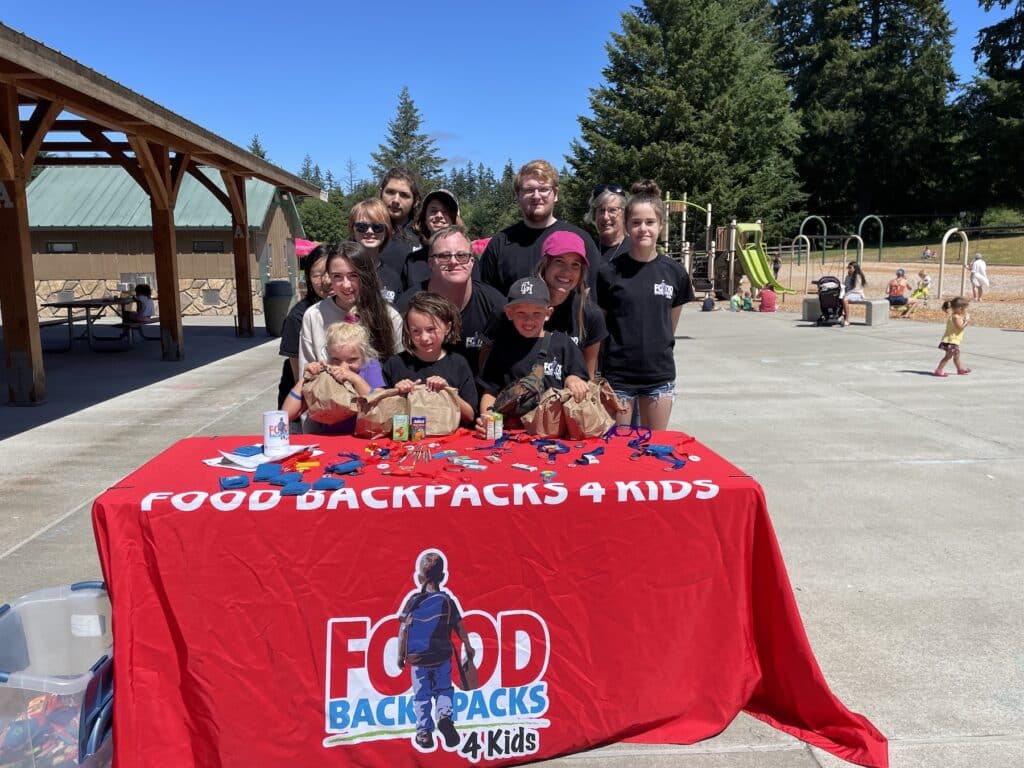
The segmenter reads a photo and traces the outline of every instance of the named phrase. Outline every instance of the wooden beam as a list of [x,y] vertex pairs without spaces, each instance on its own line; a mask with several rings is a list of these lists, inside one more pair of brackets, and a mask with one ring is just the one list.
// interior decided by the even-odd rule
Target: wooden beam
[[27,178],[24,172],[21,127],[19,118],[17,88],[8,82],[0,85],[0,141],[7,150],[8,162],[3,163],[0,172],[0,300],[0,311],[3,315],[4,349],[4,363],[8,392],[8,402],[18,405],[38,405],[46,400],[45,375],[39,329],[34,274],[28,222],[26,184]]
[[178,267],[175,224],[173,207],[162,206],[158,204],[157,198],[151,195],[152,235],[159,307],[162,359],[170,361],[182,360],[184,356],[183,329],[181,314],[181,302],[178,278]]
[[[94,143],[90,141],[52,141],[44,140],[39,149],[44,152],[88,152],[107,151],[106,147],[102,149]],[[121,151],[131,151],[131,146],[126,142],[115,142],[107,140],[107,145]]]
[[[82,135],[93,143],[98,150],[107,152],[111,159],[126,170],[145,192],[149,192],[148,182],[137,159],[129,157],[96,126],[92,126],[84,129]],[[104,163],[82,163],[82,165],[91,165]],[[102,161],[105,158],[94,158]]]
[[5,178],[13,178],[15,165],[14,155],[8,143],[0,135],[0,174]]
[[222,190],[197,166],[190,162],[186,170],[192,176],[217,198],[229,213],[231,212],[231,203],[226,193]]
[[28,121],[28,128],[23,135],[23,155],[24,173],[26,177],[30,176],[32,167],[41,145],[50,127],[64,108],[64,101],[40,101],[37,105]]
[[186,174],[188,166],[192,163],[188,154],[178,152],[171,161],[170,174],[170,183],[169,196],[172,206],[176,204],[176,200],[181,186],[182,181]]
[[167,187],[164,181],[163,175],[150,148],[150,144],[139,136],[131,134],[126,137],[132,147],[147,184],[150,195],[153,200],[153,205],[163,209],[170,207]]
[[237,327],[239,336],[250,337],[254,336],[254,325],[252,291],[252,275],[249,244],[249,231],[247,219],[247,204],[245,188],[245,177],[239,175],[222,172],[222,178],[228,193],[232,218],[233,246],[233,259],[235,272],[236,294],[236,305],[238,320]]

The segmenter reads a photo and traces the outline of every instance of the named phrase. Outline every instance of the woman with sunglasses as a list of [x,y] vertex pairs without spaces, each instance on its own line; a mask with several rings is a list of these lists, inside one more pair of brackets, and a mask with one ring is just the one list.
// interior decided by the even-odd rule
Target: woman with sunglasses
[[617,184],[604,184],[593,187],[591,194],[588,211],[583,220],[594,227],[599,237],[598,244],[605,262],[607,262],[630,249],[630,241],[626,234],[624,213],[627,201],[626,193],[622,186]]
[[354,242],[345,242],[335,247],[328,257],[326,266],[331,286],[331,296],[309,308],[303,316],[299,353],[299,370],[304,371],[309,362],[327,360],[326,341],[326,330],[331,324],[339,322],[358,323],[366,328],[370,338],[370,345],[383,360],[402,350],[402,317],[383,299],[375,263],[365,248]]
[[384,299],[391,305],[402,291],[401,278],[395,270],[383,262],[380,255],[390,238],[392,233],[390,216],[386,207],[379,199],[373,198],[356,203],[351,209],[348,222],[350,239],[364,247],[370,256],[377,271]]
[[422,247],[411,252],[407,257],[401,273],[403,289],[408,290],[419,285],[430,278],[431,272],[429,261],[430,243],[432,236],[443,229],[454,226],[463,226],[460,218],[458,201],[452,193],[442,188],[430,193],[424,198],[415,222],[415,228],[421,240]]
[[635,407],[639,406],[639,425],[660,431],[667,428],[674,399],[676,371],[673,352],[675,330],[683,304],[695,299],[689,276],[679,263],[657,252],[658,235],[665,224],[666,215],[657,183],[649,180],[634,184],[625,212],[625,221],[631,244],[628,252],[605,264],[600,270],[597,281],[597,303],[605,313],[609,335],[602,371],[618,396],[628,406],[618,422],[629,425]]

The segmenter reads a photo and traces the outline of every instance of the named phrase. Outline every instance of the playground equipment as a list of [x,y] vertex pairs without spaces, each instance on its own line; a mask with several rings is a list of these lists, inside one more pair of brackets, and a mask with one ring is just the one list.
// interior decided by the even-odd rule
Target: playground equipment
[[795,294],[795,290],[781,285],[774,276],[768,256],[763,243],[763,231],[761,223],[736,223],[734,219],[730,224],[730,228],[734,230],[735,254],[739,257],[745,272],[754,288],[761,288],[768,284],[779,293]]

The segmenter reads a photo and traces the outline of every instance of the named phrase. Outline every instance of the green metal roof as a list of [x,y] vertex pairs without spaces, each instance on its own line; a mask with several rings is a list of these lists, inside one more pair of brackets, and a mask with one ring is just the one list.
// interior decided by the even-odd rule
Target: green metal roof
[[[27,191],[29,226],[45,228],[151,228],[150,198],[123,168],[117,166],[48,166],[29,185]],[[186,175],[182,181],[175,208],[175,225],[184,228],[231,228],[231,217],[227,209],[191,175]],[[261,180],[246,179],[248,227],[261,228],[274,197],[275,187]],[[201,171],[221,190],[225,188],[219,172],[201,167]]]

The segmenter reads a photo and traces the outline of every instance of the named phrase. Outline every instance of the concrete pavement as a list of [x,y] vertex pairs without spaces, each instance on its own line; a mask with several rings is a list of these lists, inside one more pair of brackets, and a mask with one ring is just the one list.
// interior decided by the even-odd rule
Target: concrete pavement
[[[1024,333],[969,327],[963,349],[972,375],[937,379],[929,375],[939,359],[940,325],[897,321],[879,327],[815,328],[791,314],[705,313],[685,307],[676,348],[678,397],[671,425],[694,435],[761,481],[812,646],[831,687],[850,708],[866,715],[890,738],[893,768],[1020,768],[1024,763],[1024,452]],[[0,597],[9,599],[33,589],[99,576],[88,516],[94,496],[177,440],[191,435],[256,434],[262,411],[274,407],[280,360],[275,339],[236,340],[231,326],[203,319],[186,327],[186,363],[162,363],[158,344],[139,342],[133,351],[106,355],[79,349],[64,355],[46,354],[50,402],[38,408],[7,408],[0,423]],[[567,768],[657,767],[704,768],[831,768],[845,763],[742,715],[717,738],[690,746],[615,745],[546,763]]]

